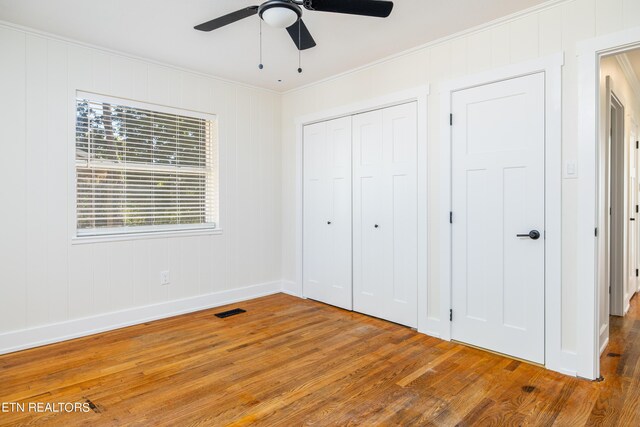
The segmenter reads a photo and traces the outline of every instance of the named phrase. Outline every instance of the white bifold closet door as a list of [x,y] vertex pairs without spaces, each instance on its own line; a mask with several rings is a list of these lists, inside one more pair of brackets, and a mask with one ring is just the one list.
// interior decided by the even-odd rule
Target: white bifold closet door
[[351,203],[352,197],[351,162],[351,116],[304,126],[303,151],[304,162],[303,179],[303,290],[305,297],[347,309],[352,310],[352,222]]
[[417,327],[417,113],[417,104],[413,102],[353,116],[353,310],[412,327]]

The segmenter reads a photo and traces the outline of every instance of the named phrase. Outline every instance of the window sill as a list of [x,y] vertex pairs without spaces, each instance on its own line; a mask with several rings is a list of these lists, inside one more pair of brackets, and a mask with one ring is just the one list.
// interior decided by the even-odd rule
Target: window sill
[[154,231],[134,233],[124,234],[104,235],[82,236],[75,236],[71,238],[71,244],[87,244],[107,242],[127,241],[136,240],[144,240],[162,238],[191,237],[196,236],[219,235],[223,234],[223,230],[218,228],[214,229],[205,229],[168,230],[162,231]]

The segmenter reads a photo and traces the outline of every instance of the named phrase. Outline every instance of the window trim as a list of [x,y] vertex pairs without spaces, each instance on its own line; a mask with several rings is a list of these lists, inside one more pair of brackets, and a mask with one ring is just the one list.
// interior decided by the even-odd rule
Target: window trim
[[114,104],[121,104],[125,101],[127,107],[137,108],[162,113],[174,115],[186,115],[194,118],[206,120],[216,120],[218,115],[209,113],[182,108],[178,108],[154,103],[134,100],[124,97],[116,97],[104,95],[96,93],[78,90],[75,92],[74,103],[76,98],[85,98],[93,101]]
[[[178,108],[151,102],[139,101],[124,97],[116,97],[77,89],[70,91],[69,130],[70,147],[68,160],[69,180],[69,195],[70,205],[68,213],[68,218],[70,241],[71,245],[93,243],[162,238],[213,235],[222,235],[221,214],[222,185],[221,180],[221,144],[219,115],[185,108]],[[81,231],[77,226],[77,182],[76,171],[77,167],[76,156],[76,101],[81,98],[90,99],[91,101],[117,104],[169,114],[181,115],[206,120],[216,121],[218,125],[216,167],[214,172],[217,176],[218,194],[218,204],[217,221],[212,224],[188,224],[166,225],[147,227],[129,227],[127,231],[123,231],[126,227],[118,227],[118,229],[106,229],[95,234],[83,235]]]
[[204,227],[189,227],[182,229],[172,229],[149,231],[132,232],[117,234],[87,235],[88,236],[73,236],[71,239],[71,245],[77,245],[93,243],[126,241],[139,240],[143,240],[159,238],[184,237],[188,237],[214,235],[222,235],[224,231],[220,228]]

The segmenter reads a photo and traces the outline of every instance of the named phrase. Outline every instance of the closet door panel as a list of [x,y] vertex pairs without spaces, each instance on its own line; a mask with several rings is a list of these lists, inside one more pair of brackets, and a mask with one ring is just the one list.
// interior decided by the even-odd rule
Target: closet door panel
[[327,281],[326,270],[323,265],[328,246],[328,241],[324,224],[328,215],[327,209],[328,203],[328,195],[326,179],[327,152],[325,148],[326,134],[326,123],[318,123],[304,127],[303,156],[303,257],[303,287],[305,296],[311,297],[323,294],[322,289]]
[[328,151],[328,182],[330,199],[329,204],[329,223],[328,232],[329,246],[327,255],[330,259],[327,272],[328,278],[328,291],[330,295],[325,302],[352,310],[352,188],[351,171],[352,167],[351,146],[351,117],[346,117],[327,122],[327,142],[326,147]]
[[353,116],[353,146],[354,160],[353,181],[354,195],[353,214],[354,242],[353,255],[354,273],[353,277],[354,289],[354,310],[368,314],[377,315],[376,306],[384,291],[388,268],[384,261],[385,251],[384,245],[383,210],[381,193],[384,151],[382,133],[382,111],[374,111]]
[[303,292],[306,297],[347,309],[352,309],[351,262],[351,118],[349,117],[305,126],[304,130],[303,153],[304,160],[303,169]]
[[386,258],[389,266],[387,291],[385,298],[386,318],[402,324],[413,326],[417,325],[417,172],[417,120],[415,102],[388,108],[383,111],[383,139],[385,147],[384,177],[387,182],[387,190],[382,193],[386,198],[384,203],[389,224],[385,234]]
[[379,225],[381,208],[379,194],[379,181],[377,177],[364,176],[359,181],[360,203],[358,208],[359,212],[357,224],[360,236],[356,241],[357,250],[354,254],[354,264],[358,266],[358,276],[355,282],[359,285],[355,290],[358,295],[355,299],[356,303],[355,309],[359,311],[368,312],[378,296],[383,292],[386,273],[385,263],[380,261],[384,259],[384,246],[385,240],[382,230]]
[[410,103],[355,116],[353,120],[354,126],[354,290],[354,310],[409,326],[417,326],[417,128],[416,103]]

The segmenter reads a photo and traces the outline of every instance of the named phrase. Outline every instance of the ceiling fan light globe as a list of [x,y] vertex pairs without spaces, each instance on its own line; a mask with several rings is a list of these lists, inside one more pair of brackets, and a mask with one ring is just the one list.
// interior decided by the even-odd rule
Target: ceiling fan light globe
[[277,28],[286,28],[294,24],[298,19],[298,14],[293,10],[289,8],[285,7],[273,7],[263,11],[261,16],[265,23],[266,23],[270,26]]

